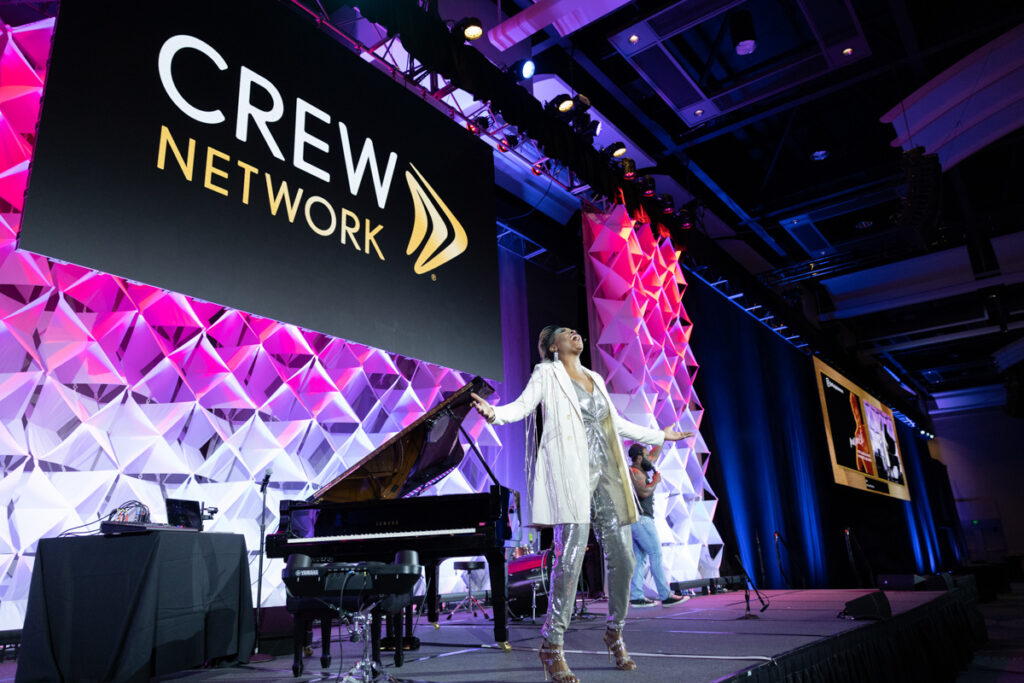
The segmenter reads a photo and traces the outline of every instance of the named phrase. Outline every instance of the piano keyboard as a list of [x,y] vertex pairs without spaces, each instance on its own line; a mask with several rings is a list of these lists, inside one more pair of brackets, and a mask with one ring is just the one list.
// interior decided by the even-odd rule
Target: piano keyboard
[[450,536],[476,533],[478,529],[472,527],[468,528],[386,532],[382,533],[327,536],[321,536],[305,538],[292,538],[286,539],[286,543],[293,544],[314,544],[362,540],[385,539],[432,536]]

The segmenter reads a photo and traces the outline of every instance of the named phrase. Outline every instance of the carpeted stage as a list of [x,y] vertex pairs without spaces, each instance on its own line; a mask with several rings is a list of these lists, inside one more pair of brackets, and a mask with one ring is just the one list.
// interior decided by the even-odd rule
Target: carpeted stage
[[[613,669],[601,642],[604,602],[587,604],[594,618],[575,621],[566,638],[567,659],[583,683],[619,683],[630,680],[675,681],[792,681],[806,682],[951,681],[967,663],[976,644],[984,638],[984,625],[975,605],[972,585],[945,592],[887,592],[894,616],[887,621],[853,621],[836,617],[848,601],[872,591],[860,590],[767,590],[771,606],[755,620],[737,620],[745,611],[742,591],[700,596],[678,606],[631,609],[625,640],[640,669],[632,674]],[[416,632],[425,644],[418,652],[410,653],[403,668],[388,667],[389,674],[406,681],[508,683],[543,681],[543,674],[536,654],[540,627],[528,620],[510,624],[512,652],[502,652],[493,647],[490,624],[481,617],[460,614],[436,631],[421,623]],[[306,660],[306,672],[298,679],[291,677],[290,656],[278,656],[274,661],[237,668],[183,672],[156,680],[217,681],[334,681],[339,671],[337,634],[332,645],[333,662],[330,671],[320,671],[318,652]],[[361,651],[361,645],[345,641],[343,666],[346,671]]]

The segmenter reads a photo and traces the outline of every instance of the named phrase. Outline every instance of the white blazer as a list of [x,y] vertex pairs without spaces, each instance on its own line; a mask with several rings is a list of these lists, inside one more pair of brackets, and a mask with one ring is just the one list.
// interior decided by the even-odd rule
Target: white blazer
[[[498,425],[521,420],[534,411],[539,403],[543,406],[543,433],[530,483],[531,517],[533,525],[549,525],[590,522],[589,455],[582,414],[572,381],[561,362],[538,363],[523,393],[514,401],[494,408],[494,424]],[[609,396],[603,380],[596,372],[583,368],[608,403],[610,416],[605,425],[605,430],[622,486],[621,495],[613,495],[617,515],[624,525],[637,521],[635,495],[626,466],[621,438],[659,446],[664,442],[664,432],[632,423],[619,416]]]

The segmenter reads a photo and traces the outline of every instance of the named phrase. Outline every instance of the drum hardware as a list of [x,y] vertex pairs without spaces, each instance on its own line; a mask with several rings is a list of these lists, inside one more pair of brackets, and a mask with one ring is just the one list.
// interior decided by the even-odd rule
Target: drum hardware
[[550,589],[550,575],[553,558],[553,551],[549,549],[540,553],[523,555],[510,561],[508,565],[509,581],[508,586],[509,608],[516,617],[523,619],[518,610],[522,610],[524,603],[528,600],[531,623],[536,623],[538,608],[543,612],[547,610],[547,600]]

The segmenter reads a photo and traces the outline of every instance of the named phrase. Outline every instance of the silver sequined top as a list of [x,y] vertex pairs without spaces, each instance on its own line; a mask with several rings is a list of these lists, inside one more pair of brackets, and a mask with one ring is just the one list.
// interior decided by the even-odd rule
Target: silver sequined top
[[581,409],[588,446],[590,468],[589,477],[589,483],[591,494],[595,491],[601,480],[603,473],[607,477],[614,474],[617,470],[611,466],[612,451],[601,424],[609,417],[609,408],[602,393],[598,391],[592,393],[588,392],[573,379],[573,383]]

